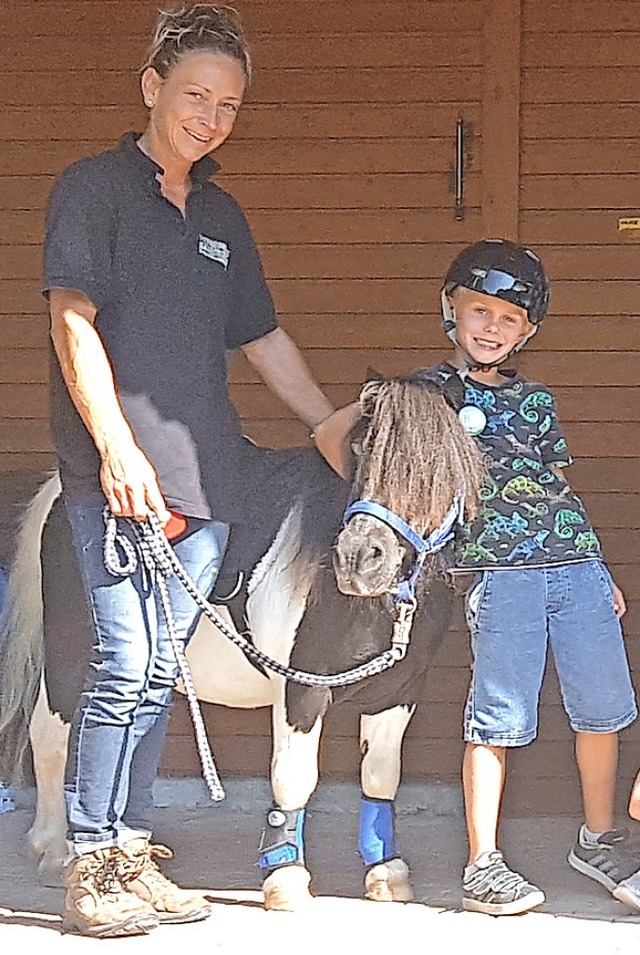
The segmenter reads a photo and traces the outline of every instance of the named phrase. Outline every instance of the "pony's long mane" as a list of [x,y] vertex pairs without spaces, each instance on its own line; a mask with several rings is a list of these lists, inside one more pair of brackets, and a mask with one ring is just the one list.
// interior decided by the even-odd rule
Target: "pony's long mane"
[[360,395],[360,403],[365,424],[361,453],[358,458],[354,486],[358,496],[380,502],[401,516],[423,535],[442,521],[456,494],[464,493],[468,518],[475,515],[478,497],[486,472],[484,458],[474,439],[463,430],[456,414],[441,395],[435,392],[423,382],[400,377],[365,383]]

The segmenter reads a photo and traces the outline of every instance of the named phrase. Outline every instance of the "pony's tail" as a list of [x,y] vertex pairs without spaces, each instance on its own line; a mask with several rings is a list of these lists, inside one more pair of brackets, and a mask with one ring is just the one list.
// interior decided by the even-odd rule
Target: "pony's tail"
[[0,779],[10,784],[21,781],[26,750],[29,742],[29,724],[39,692],[43,671],[43,624],[42,575],[40,551],[43,530],[49,513],[61,490],[59,475],[55,472],[41,487],[28,506],[19,527],[15,556],[11,566],[5,600],[0,618]]

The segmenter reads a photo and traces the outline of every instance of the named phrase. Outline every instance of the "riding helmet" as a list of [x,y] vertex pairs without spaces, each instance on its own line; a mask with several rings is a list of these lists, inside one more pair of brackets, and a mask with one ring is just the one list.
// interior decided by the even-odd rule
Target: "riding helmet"
[[[465,248],[452,263],[446,274],[442,290],[442,310],[444,331],[455,342],[455,318],[447,297],[456,287],[461,286],[499,298],[525,310],[531,323],[536,326],[543,321],[547,314],[549,299],[549,281],[541,261],[533,251],[525,247],[504,239],[486,239]],[[514,351],[519,350],[531,336],[529,334]]]

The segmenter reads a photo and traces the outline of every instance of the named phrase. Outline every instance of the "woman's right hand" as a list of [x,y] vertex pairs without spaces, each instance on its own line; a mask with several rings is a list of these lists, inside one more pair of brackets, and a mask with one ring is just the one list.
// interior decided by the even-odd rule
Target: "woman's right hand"
[[100,475],[101,485],[111,511],[116,517],[131,517],[137,520],[146,520],[152,511],[163,525],[169,520],[170,514],[160,488],[155,470],[146,456],[135,443],[127,441],[120,445],[112,446],[103,454]]

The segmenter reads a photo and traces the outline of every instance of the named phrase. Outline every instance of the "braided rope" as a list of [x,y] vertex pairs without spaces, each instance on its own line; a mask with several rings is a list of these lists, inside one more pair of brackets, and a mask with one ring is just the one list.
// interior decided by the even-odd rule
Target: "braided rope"
[[[385,671],[404,658],[408,647],[410,630],[415,609],[415,599],[396,606],[397,617],[394,623],[391,648],[369,662],[338,674],[321,675],[295,669],[281,663],[261,651],[228,623],[200,591],[177,557],[166,537],[156,516],[152,514],[143,522],[127,519],[136,537],[139,553],[144,565],[156,582],[170,638],[184,687],[195,732],[198,752],[206,785],[213,800],[218,801],[225,797],[209,743],[196,692],[182,642],[178,639],[167,586],[167,579],[175,574],[207,618],[251,660],[287,679],[303,685],[329,688],[349,685]],[[133,544],[118,528],[116,518],[106,506],[104,512],[105,533],[103,546],[105,567],[113,576],[131,576],[138,566],[138,554]],[[118,546],[122,550],[123,558],[118,554]]]

